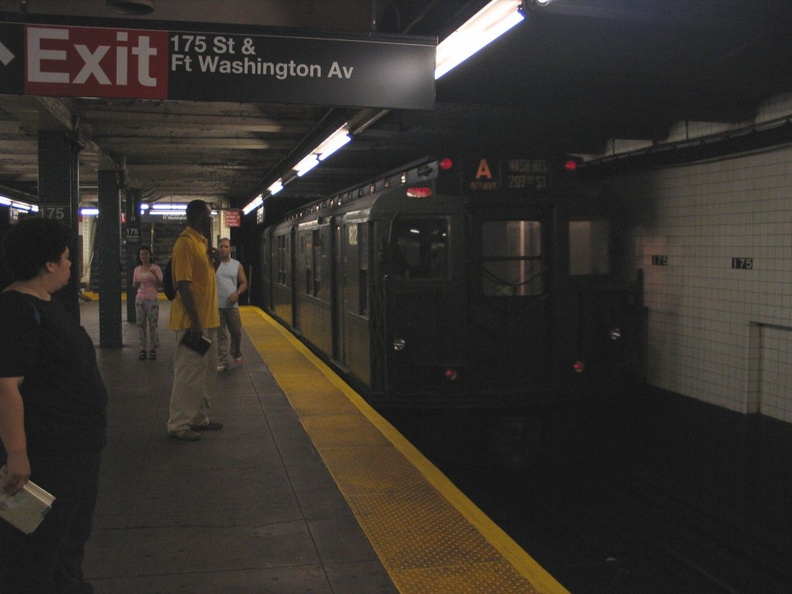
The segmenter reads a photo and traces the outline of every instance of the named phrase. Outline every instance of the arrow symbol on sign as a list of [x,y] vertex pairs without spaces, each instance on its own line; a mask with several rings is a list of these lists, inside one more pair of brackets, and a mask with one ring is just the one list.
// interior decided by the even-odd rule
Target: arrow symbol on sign
[[7,65],[14,59],[14,55],[5,45],[0,42],[0,61],[3,65]]

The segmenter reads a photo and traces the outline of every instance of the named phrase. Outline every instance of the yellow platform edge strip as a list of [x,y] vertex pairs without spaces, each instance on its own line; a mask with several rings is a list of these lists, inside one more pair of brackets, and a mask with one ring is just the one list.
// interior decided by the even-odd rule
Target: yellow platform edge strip
[[[280,334],[321,372],[333,386],[343,393],[350,401],[392,444],[425,478],[490,544],[523,577],[534,585],[538,592],[549,594],[571,594],[566,589],[465,495],[433,464],[331,369],[298,339],[274,319],[259,308],[252,306],[240,306],[243,315],[257,314],[266,323],[277,329]],[[266,354],[259,351],[262,357],[266,360]]]

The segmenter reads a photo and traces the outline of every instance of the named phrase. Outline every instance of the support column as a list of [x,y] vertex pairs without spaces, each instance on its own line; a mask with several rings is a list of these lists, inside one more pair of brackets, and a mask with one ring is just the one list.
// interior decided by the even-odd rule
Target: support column
[[116,170],[99,170],[98,175],[98,195],[99,213],[97,227],[97,252],[99,277],[100,341],[100,347],[122,348],[121,288],[120,211],[120,199]]
[[79,234],[78,218],[79,196],[79,166],[78,155],[82,146],[65,131],[40,131],[38,135],[38,169],[39,205],[42,216],[61,220],[70,227],[75,241],[69,248],[72,265],[69,283],[54,295],[80,320],[79,301],[79,287],[82,271],[82,247]]
[[141,245],[146,245],[141,236],[139,209],[142,198],[142,190],[126,188],[123,210],[125,216],[126,240],[126,262],[127,322],[136,324],[136,315],[135,300],[136,292],[133,287],[133,275],[137,262],[137,254]]

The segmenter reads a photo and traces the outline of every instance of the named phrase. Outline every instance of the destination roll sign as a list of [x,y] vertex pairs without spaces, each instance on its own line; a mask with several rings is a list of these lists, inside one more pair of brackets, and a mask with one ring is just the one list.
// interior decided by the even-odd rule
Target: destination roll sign
[[111,98],[313,104],[336,106],[400,109],[433,109],[435,100],[435,44],[425,39],[400,40],[368,38],[336,38],[266,34],[195,32],[129,28],[74,26],[0,22],[0,94]]

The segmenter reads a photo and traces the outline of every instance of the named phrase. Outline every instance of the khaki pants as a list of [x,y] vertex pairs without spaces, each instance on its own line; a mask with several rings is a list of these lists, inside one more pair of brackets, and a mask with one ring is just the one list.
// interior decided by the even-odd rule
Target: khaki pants
[[173,378],[168,425],[168,431],[177,431],[187,429],[191,426],[206,423],[209,418],[208,412],[216,383],[218,358],[217,351],[217,328],[203,329],[203,334],[214,342],[205,355],[201,355],[181,344],[182,339],[187,331],[183,330],[177,331],[176,344],[173,360]]
[[[240,314],[238,306],[233,308],[220,308],[219,311],[221,324],[218,331],[218,349],[219,365],[228,367],[229,363],[228,359],[230,354],[232,361],[241,357],[241,334],[242,330]],[[230,348],[229,345],[229,334],[230,336]]]

